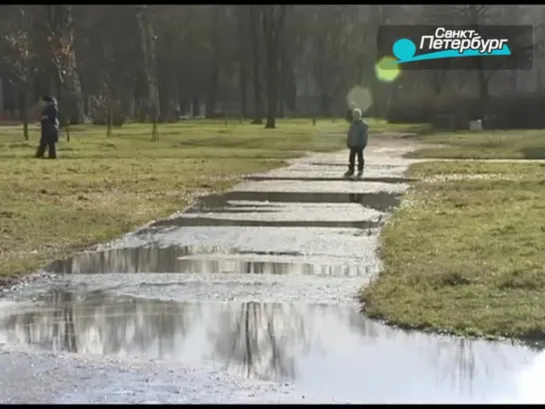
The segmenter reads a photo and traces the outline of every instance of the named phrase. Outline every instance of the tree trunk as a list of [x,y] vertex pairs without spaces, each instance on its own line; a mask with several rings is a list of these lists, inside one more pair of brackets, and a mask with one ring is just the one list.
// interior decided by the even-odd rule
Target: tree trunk
[[108,83],[106,93],[107,91],[107,128],[106,133],[107,137],[111,137],[112,133],[112,127],[114,118],[113,101],[113,97],[111,91],[111,84]]
[[240,98],[240,110],[242,118],[247,116],[247,69],[245,63],[241,63],[239,67],[239,76]]
[[331,99],[329,95],[325,93],[322,93],[320,100],[321,110],[321,115],[325,117],[327,117],[331,116]]
[[281,85],[279,57],[280,57],[280,45],[284,43],[281,40],[287,5],[271,6],[266,6],[266,10],[262,13],[262,18],[265,55],[266,55],[267,79],[267,120],[265,128],[276,128],[275,122],[279,98],[279,85]]
[[72,123],[83,123],[84,119],[84,113],[83,94],[79,77],[77,70],[76,57],[73,45],[74,41],[73,28],[72,9],[72,5],[47,5],[48,18],[52,36],[51,37],[53,56],[57,76],[63,87],[63,96],[58,95],[60,109],[64,108],[65,115],[71,118]]
[[372,114],[380,118],[386,118],[387,112],[385,107],[386,105],[385,98],[386,100],[385,93],[385,87],[375,76],[371,82],[371,95],[373,96],[373,100],[371,110],[372,108]]
[[296,109],[296,97],[297,91],[295,83],[295,77],[293,72],[293,68],[291,64],[288,65],[286,65],[285,71],[284,88],[283,86],[284,92],[283,100],[286,107],[294,113]]
[[70,140],[70,133],[69,131],[70,115],[72,112],[68,104],[68,100],[66,96],[68,92],[67,87],[61,77],[57,77],[56,87],[57,89],[58,101],[64,101],[66,102],[65,107],[64,109],[60,102],[59,103],[59,128],[63,128],[65,133],[67,142],[71,141]]
[[240,7],[237,14],[238,26],[239,58],[238,64],[239,72],[239,81],[240,105],[240,117],[243,118],[247,116],[247,101],[248,79],[249,69],[248,71],[249,57],[249,50],[248,50],[250,31],[249,29],[250,25],[249,21],[251,16],[249,9],[251,6]]
[[84,123],[84,113],[83,94],[79,77],[76,70],[76,60],[75,53],[72,51],[70,59],[71,59],[67,73],[65,81],[72,97],[74,101],[74,105],[75,109],[71,116],[71,120],[73,124],[79,124]]
[[4,111],[4,86],[3,79],[0,78],[0,113],[1,115]]
[[433,72],[429,74],[430,78],[431,86],[434,97],[438,97],[441,93],[444,83],[444,73],[442,72]]
[[284,54],[280,59],[280,63],[278,75],[278,96],[277,113],[280,118],[284,118],[284,110],[286,98],[287,82],[287,59]]
[[[479,93],[479,97],[480,101],[478,114],[482,119],[486,110],[485,105],[487,102],[489,97],[488,86],[488,81],[485,70],[483,68],[482,59],[480,58],[476,61],[477,67],[477,78]],[[467,5],[467,15],[469,24],[478,28],[480,23],[479,10],[476,5]]]
[[486,110],[486,106],[488,102],[489,98],[488,80],[486,76],[486,72],[482,69],[477,70],[477,76],[479,92],[479,97],[480,101],[479,106],[479,114],[480,118],[483,118]]
[[183,78],[180,73],[176,75],[177,81],[177,92],[176,94],[178,98],[180,109],[180,113],[182,116],[186,115],[189,111],[190,103],[190,99],[188,95],[187,89],[183,85]]
[[263,109],[261,95],[261,87],[260,68],[261,70],[260,57],[259,31],[257,28],[260,16],[259,11],[254,8],[256,6],[250,6],[250,24],[252,44],[252,63],[253,79],[254,119],[251,124],[262,124]]
[[285,116],[285,112],[284,108],[285,104],[284,102],[284,98],[280,97],[279,100],[277,110],[278,114],[280,118],[284,118]]
[[29,106],[31,97],[30,96],[30,88],[28,82],[24,82],[23,85],[23,90],[22,109],[23,131],[25,140],[29,140],[28,125],[29,127]]
[[192,111],[193,117],[201,116],[200,115],[200,102],[198,94],[195,92],[194,92],[192,97],[192,101],[193,113]]
[[[139,27],[142,53],[144,58],[144,68],[146,75],[148,94],[148,112],[151,120],[154,125],[154,131],[160,115],[159,104],[159,98],[156,67],[155,36],[153,25],[149,12],[149,6],[143,5],[137,5],[137,16]],[[157,134],[153,131],[152,139],[156,140]]]
[[212,44],[213,55],[211,63],[212,70],[210,75],[210,79],[208,87],[208,93],[206,103],[206,109],[205,116],[208,118],[213,118],[216,110],[216,100],[218,88],[219,70],[219,61],[221,57],[220,30],[220,18],[221,6],[215,6],[214,9],[212,25],[212,36],[211,40]]
[[171,78],[172,83],[172,87],[170,90],[170,96],[169,98],[171,102],[171,108],[173,112],[172,114],[173,114],[175,118],[175,122],[178,122],[180,118],[181,113],[180,106],[180,99],[179,99],[177,91],[179,87],[178,86],[178,79],[176,75],[172,75]]
[[276,51],[272,46],[271,49],[267,51],[267,117],[265,128],[276,128],[276,123],[275,121],[277,113],[278,95],[278,89],[277,85],[278,79],[278,70],[276,58]]
[[171,92],[176,89],[176,87],[169,72],[163,72],[158,75],[158,85],[159,107],[159,111],[161,115],[160,122],[165,122],[170,120],[172,116],[172,99]]
[[206,118],[213,118],[216,107],[216,97],[218,81],[219,68],[215,62],[214,66],[211,79],[209,83],[208,92],[208,97],[206,103]]
[[542,70],[542,69],[539,63],[536,67],[536,75],[537,89],[540,94],[543,90]]

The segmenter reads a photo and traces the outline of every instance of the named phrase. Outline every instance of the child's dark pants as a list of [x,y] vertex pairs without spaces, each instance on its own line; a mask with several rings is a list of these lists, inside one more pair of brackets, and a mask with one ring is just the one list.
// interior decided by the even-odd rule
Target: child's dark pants
[[350,173],[354,173],[355,167],[355,161],[357,155],[358,162],[357,166],[358,172],[363,172],[364,164],[364,159],[363,155],[364,147],[350,147],[349,158],[349,167],[348,172]]

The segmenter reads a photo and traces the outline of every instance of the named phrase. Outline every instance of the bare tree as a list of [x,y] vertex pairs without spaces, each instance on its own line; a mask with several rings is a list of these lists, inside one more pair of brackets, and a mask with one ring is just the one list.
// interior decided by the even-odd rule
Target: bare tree
[[[185,23],[185,19],[187,14],[187,10],[178,6],[171,5],[161,7],[157,9],[156,22],[156,29],[157,39],[156,43],[157,73],[160,111],[162,121],[178,120],[179,109],[183,98],[181,90],[185,87],[183,80],[184,69],[183,54],[183,43],[186,35],[190,31]],[[181,23],[185,28],[182,32],[179,28]],[[188,61],[185,61],[185,65],[188,65]]]
[[[71,5],[47,5],[47,20],[49,31],[48,39],[50,44],[51,58],[56,71],[57,89],[59,99],[66,108],[71,107],[75,108],[69,115],[71,123],[81,123],[84,121],[83,104],[83,98],[81,86],[77,70],[76,57],[74,47],[73,22]],[[61,122],[64,123],[69,118],[65,117]],[[61,116],[63,115],[63,110],[60,110]]]
[[4,50],[2,50],[3,58],[15,78],[16,84],[22,95],[22,115],[24,139],[29,140],[28,128],[29,120],[28,112],[31,98],[31,83],[34,70],[33,65],[33,51],[31,48],[31,23],[29,13],[27,13],[24,6],[17,6],[17,14],[7,27],[7,31],[3,36]]
[[213,117],[216,106],[216,99],[217,95],[221,61],[220,56],[221,52],[220,47],[227,45],[224,43],[220,45],[220,32],[222,28],[220,25],[222,6],[213,6],[210,11],[211,17],[210,47],[209,70],[209,75],[207,83],[206,102],[206,117]]
[[280,49],[279,51],[280,38],[283,34],[284,30],[286,17],[290,6],[286,5],[263,6],[261,17],[262,17],[262,24],[266,66],[267,78],[267,120],[265,128],[275,128],[278,102],[278,83],[279,63]]
[[[516,93],[540,92],[544,74],[540,67],[543,59],[544,6],[494,6],[484,5],[398,6],[377,5],[319,6],[224,6],[124,5],[104,7],[93,5],[68,5],[20,6],[3,6],[0,16],[0,74],[5,85],[3,92],[4,107],[8,112],[27,111],[21,107],[48,91],[59,98],[62,125],[66,125],[66,117],[78,123],[98,98],[105,107],[100,123],[119,122],[124,115],[154,121],[154,139],[158,122],[165,121],[170,114],[192,112],[194,116],[202,116],[201,108],[205,103],[207,116],[220,109],[235,110],[239,116],[252,116],[253,123],[260,123],[267,115],[267,127],[275,127],[277,117],[300,108],[307,114],[316,109],[324,115],[335,115],[345,108],[345,96],[356,83],[370,89],[373,99],[373,115],[385,116],[393,106],[404,100],[410,101],[411,109],[419,105],[447,106],[459,98],[479,99],[484,102]],[[446,61],[443,68],[426,74],[404,69],[394,83],[379,82],[375,72],[378,26],[392,24],[456,24],[460,25],[509,24],[513,23],[534,25],[534,71],[508,71],[492,59],[484,61],[483,70],[453,71],[454,62]]]
[[262,57],[262,50],[260,46],[262,35],[259,24],[261,20],[262,11],[259,6],[250,6],[249,11],[251,44],[253,83],[253,92],[254,114],[253,124],[262,124],[263,109],[261,77]]
[[339,95],[343,93],[353,78],[349,71],[356,61],[357,57],[356,50],[351,48],[356,44],[361,45],[359,41],[356,43],[359,33],[355,33],[357,28],[354,20],[355,14],[354,6],[333,6],[327,9],[319,8],[313,16],[312,32],[313,46],[312,72],[320,92],[321,115],[329,116],[333,115],[332,105]]
[[152,140],[158,140],[157,123],[160,115],[159,106],[159,95],[157,82],[155,43],[157,38],[155,34],[153,19],[151,13],[151,6],[147,5],[136,5],[137,18],[139,26],[142,52],[144,60],[144,69],[147,82],[148,96],[148,112],[153,125],[152,132]]
[[238,66],[239,70],[238,75],[239,81],[240,103],[240,109],[241,117],[246,117],[248,113],[247,99],[248,81],[250,70],[250,60],[251,32],[250,28],[251,24],[251,6],[235,6],[236,17],[238,32]]

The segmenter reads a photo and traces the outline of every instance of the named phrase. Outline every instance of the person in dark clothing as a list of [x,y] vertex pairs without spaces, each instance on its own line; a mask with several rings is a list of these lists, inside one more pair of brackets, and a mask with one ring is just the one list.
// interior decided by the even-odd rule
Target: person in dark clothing
[[368,125],[362,118],[362,113],[360,109],[356,108],[352,111],[352,116],[353,120],[350,126],[347,137],[347,146],[349,149],[349,162],[348,171],[342,176],[345,178],[354,178],[355,162],[357,156],[358,162],[357,167],[358,171],[355,177],[357,179],[361,179],[363,175],[364,165],[364,158],[363,153],[368,141]]
[[44,105],[44,107],[41,113],[40,122],[41,120],[41,134],[40,143],[37,149],[36,157],[41,159],[44,155],[47,147],[48,152],[48,156],[51,160],[56,158],[56,143],[58,142],[59,126],[57,102],[55,98],[50,96],[46,96],[41,99]]

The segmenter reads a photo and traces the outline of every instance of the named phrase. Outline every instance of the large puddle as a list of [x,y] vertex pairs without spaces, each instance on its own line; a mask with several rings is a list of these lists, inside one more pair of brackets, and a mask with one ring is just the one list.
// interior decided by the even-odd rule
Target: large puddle
[[87,293],[52,291],[33,304],[3,307],[0,311],[0,343],[22,343],[46,350],[115,356],[161,359],[218,370],[226,370],[247,377],[295,383],[307,396],[340,401],[367,402],[503,402],[536,400],[541,388],[536,389],[545,361],[544,355],[524,347],[481,341],[474,341],[396,330],[366,319],[353,308],[325,305],[242,303],[182,303],[116,296],[101,292]]
[[246,251],[232,248],[212,247],[174,246],[163,247],[155,245],[140,247],[131,247],[91,252],[82,252],[64,260],[59,260],[46,267],[46,271],[59,274],[95,274],[160,273],[211,274],[257,274],[327,276],[347,277],[362,276],[370,273],[370,267],[355,261],[349,263],[343,259],[337,260],[325,257],[321,258],[314,257],[310,260],[302,254],[297,252],[284,252]]

